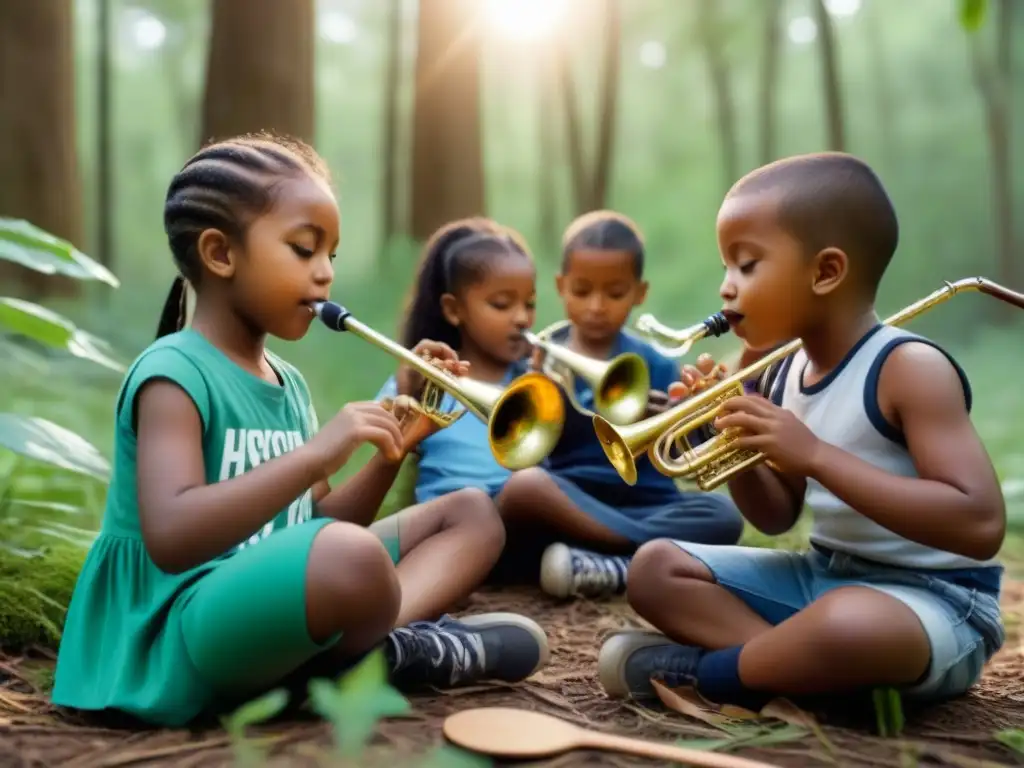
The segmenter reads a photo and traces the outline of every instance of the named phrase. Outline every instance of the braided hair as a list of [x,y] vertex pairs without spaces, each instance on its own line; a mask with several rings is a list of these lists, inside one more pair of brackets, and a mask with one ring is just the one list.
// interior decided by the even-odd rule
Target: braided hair
[[274,201],[275,190],[282,180],[306,174],[330,182],[329,169],[313,148],[297,139],[257,132],[209,144],[189,159],[171,181],[165,198],[164,226],[173,258],[179,273],[171,287],[159,320],[157,338],[182,330],[185,323],[187,285],[197,287],[202,277],[197,243],[203,231],[216,228],[231,240],[241,241],[252,221],[269,210]]

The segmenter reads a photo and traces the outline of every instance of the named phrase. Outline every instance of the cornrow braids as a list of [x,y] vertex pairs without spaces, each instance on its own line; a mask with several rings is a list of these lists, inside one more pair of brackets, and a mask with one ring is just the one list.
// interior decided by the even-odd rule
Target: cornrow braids
[[446,293],[455,293],[480,280],[496,259],[511,255],[533,259],[524,240],[518,233],[487,218],[475,217],[453,221],[437,230],[426,244],[403,320],[400,335],[401,343],[410,349],[423,339],[441,341],[456,349],[460,346],[460,335],[458,329],[449,323],[442,312],[441,297]]
[[168,294],[157,329],[157,338],[182,329],[185,318],[186,282],[197,288],[201,276],[197,246],[200,235],[207,229],[217,229],[230,239],[241,240],[252,220],[266,212],[274,202],[275,189],[280,181],[303,173],[331,182],[327,166],[312,147],[294,138],[257,132],[209,144],[189,159],[170,183],[165,199],[164,226],[172,256],[179,272]]
[[637,225],[628,216],[609,210],[596,210],[584,214],[575,219],[566,230],[562,242],[562,273],[567,271],[570,257],[573,251],[587,249],[594,250],[625,251],[633,257],[635,273],[638,279],[643,276],[645,246],[644,239]]

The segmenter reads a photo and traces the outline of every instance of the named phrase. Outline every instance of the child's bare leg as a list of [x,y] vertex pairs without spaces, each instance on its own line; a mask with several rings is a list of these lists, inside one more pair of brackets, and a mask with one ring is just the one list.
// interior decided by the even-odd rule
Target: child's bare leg
[[718,585],[708,567],[669,540],[655,540],[641,546],[632,559],[628,573],[627,599],[637,613],[675,641],[714,650],[743,644],[771,628],[770,624],[730,591]]
[[558,486],[548,473],[540,469],[532,468],[517,472],[510,477],[496,499],[499,511],[508,528],[546,528],[554,535],[575,541],[588,542],[601,551],[620,552],[631,550],[632,545],[629,540],[594,520],[576,505]]
[[549,651],[544,630],[528,617],[510,613],[490,613],[429,621],[448,611],[475,590],[498,559],[504,545],[505,529],[491,499],[477,489],[464,489],[411,508],[373,524],[370,529],[399,553],[397,572],[402,589],[402,605],[386,648],[394,682],[408,687],[426,683],[444,687],[494,679],[515,682],[528,677],[547,662]]
[[847,692],[883,685],[906,685],[921,679],[930,666],[931,643],[919,615],[901,600],[876,588],[858,585],[841,586],[815,596],[794,555],[733,548],[697,548],[715,567],[720,579],[727,570],[733,585],[753,599],[763,599],[760,609],[776,616],[775,627],[731,591],[717,584],[711,568],[670,541],[655,541],[641,547],[631,565],[628,590],[631,606],[662,633],[626,633],[616,636],[603,647],[599,664],[602,682],[612,694],[650,695],[650,676],[662,677],[671,685],[695,685],[711,700],[753,706],[763,704],[771,694],[792,695]]
[[505,539],[504,528],[491,500],[484,492],[467,488],[406,509],[373,524],[370,529],[384,540],[397,539],[400,552],[397,573],[403,601],[394,626],[403,626],[416,621],[436,618],[473,592],[484,579],[502,551]]

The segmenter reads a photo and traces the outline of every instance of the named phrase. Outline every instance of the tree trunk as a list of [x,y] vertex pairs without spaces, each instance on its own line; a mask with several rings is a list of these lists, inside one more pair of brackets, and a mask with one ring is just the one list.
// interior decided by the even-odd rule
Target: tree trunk
[[421,0],[419,9],[413,121],[411,231],[416,240],[426,239],[440,226],[453,219],[485,214],[485,193],[480,113],[481,9],[477,0]]
[[723,50],[725,39],[720,17],[721,8],[713,2],[703,2],[698,6],[697,15],[698,33],[706,61],[711,88],[715,104],[715,113],[722,156],[722,169],[724,180],[724,191],[729,189],[739,178],[739,143],[736,126],[735,109],[729,65]]
[[877,120],[882,161],[890,170],[898,158],[897,118],[898,112],[890,83],[891,71],[885,39],[885,22],[880,0],[873,0],[871,7],[866,10],[865,27],[875,98]]
[[588,207],[592,210],[606,207],[609,189],[617,114],[618,88],[620,73],[621,42],[622,24],[620,0],[605,0],[605,41],[603,60],[601,100],[599,110],[599,127],[598,144],[590,190],[591,196]]
[[839,82],[839,66],[833,25],[823,0],[814,0],[813,7],[818,30],[824,94],[825,98],[828,148],[834,151],[845,151],[846,143],[842,99]]
[[590,180],[589,168],[584,150],[585,141],[583,135],[579,108],[577,99],[575,79],[573,75],[570,50],[566,44],[559,45],[556,53],[558,76],[565,116],[566,144],[569,159],[574,211],[578,215],[588,211]]
[[538,54],[536,85],[537,89],[538,119],[537,127],[539,147],[537,177],[538,227],[544,252],[556,252],[559,237],[558,226],[559,200],[556,170],[558,161],[557,87],[555,61],[552,48],[545,45]]
[[97,20],[98,33],[97,72],[98,91],[97,100],[97,152],[96,156],[97,188],[96,216],[97,220],[96,257],[106,267],[113,269],[115,261],[114,250],[114,225],[113,180],[115,176],[111,146],[113,142],[113,107],[111,93],[114,77],[111,6],[113,0],[99,0]]
[[394,236],[401,233],[404,228],[399,221],[398,180],[398,123],[399,95],[401,76],[402,0],[389,0],[387,15],[387,30],[385,76],[383,92],[384,105],[383,112],[383,140],[381,154],[383,164],[381,186],[381,231],[379,267],[384,270],[390,267],[389,247]]
[[776,101],[780,44],[780,25],[782,6],[782,0],[767,0],[763,8],[764,18],[762,60],[759,99],[760,141],[760,164],[766,164],[775,159],[776,151],[775,125],[776,121]]
[[[0,181],[0,216],[22,218],[82,248],[81,184],[77,157],[73,41],[73,4],[63,0],[32,0],[28,2],[0,2]],[[29,298],[38,298],[48,294],[74,295],[81,285],[78,281],[38,273],[7,262],[0,262],[0,280],[6,293],[12,285],[18,285]]]
[[289,135],[310,142],[314,139],[314,52],[315,0],[213,0],[211,29],[202,115],[202,143],[250,132],[263,131]]
[[[1008,285],[1016,285],[1016,238],[1014,218],[1011,144],[1012,130],[1012,12],[1013,0],[996,0],[994,22],[996,39],[994,55],[991,62],[986,59],[978,34],[969,36],[972,70],[982,101],[989,147],[991,186],[991,196],[997,253],[997,271],[1000,281]],[[1000,314],[1001,318],[1008,319],[1014,315],[1007,304]]]

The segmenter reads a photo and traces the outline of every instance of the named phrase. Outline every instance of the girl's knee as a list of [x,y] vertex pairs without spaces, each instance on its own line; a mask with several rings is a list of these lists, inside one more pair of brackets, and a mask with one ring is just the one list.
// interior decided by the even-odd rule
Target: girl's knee
[[505,528],[494,502],[484,491],[474,488],[465,488],[450,494],[446,498],[445,518],[449,521],[450,527],[459,527],[471,532],[472,539],[476,545],[495,548],[500,551],[505,541]]
[[704,565],[683,550],[670,539],[656,539],[641,545],[632,558],[627,574],[627,601],[642,616],[648,619],[648,614],[656,612],[664,607],[664,588],[672,580],[688,579],[705,582],[713,581],[712,575]]
[[307,568],[307,614],[312,634],[331,635],[339,631],[355,629],[379,630],[381,637],[390,631],[399,611],[401,599],[400,587],[391,557],[378,537],[365,528],[349,523],[335,522],[323,527],[312,541]]

